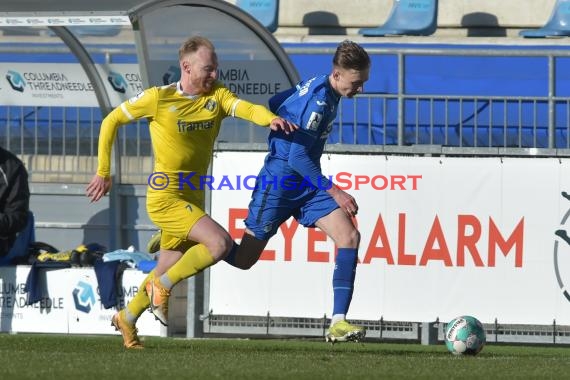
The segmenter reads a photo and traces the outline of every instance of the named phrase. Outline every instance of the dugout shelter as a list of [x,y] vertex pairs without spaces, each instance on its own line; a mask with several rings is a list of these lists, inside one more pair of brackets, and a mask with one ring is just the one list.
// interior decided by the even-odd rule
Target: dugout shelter
[[[69,67],[66,63],[7,63],[2,69],[7,80],[0,87],[0,101],[1,105],[46,108],[64,105],[99,107],[102,118],[115,107],[144,88],[171,83],[179,79],[178,48],[185,39],[193,35],[204,35],[214,43],[220,62],[219,79],[242,98],[264,105],[275,92],[289,87],[299,80],[297,71],[280,45],[267,28],[239,7],[221,0],[154,0],[143,2],[138,0],[62,1],[5,0],[0,11],[0,29],[18,49],[44,51],[66,47],[74,58]],[[95,205],[89,205],[84,195],[84,185],[74,180],[69,183],[31,183],[32,197],[31,207],[36,216],[37,240],[47,241],[63,249],[71,248],[88,240],[97,241],[113,250],[134,244],[142,250],[155,229],[145,212],[144,185],[121,182],[123,161],[121,157],[126,141],[140,137],[136,135],[119,136],[115,144],[113,163],[114,191]],[[246,121],[233,119],[224,121],[219,139],[227,141],[264,141],[266,129],[249,127]],[[110,42],[117,54],[135,44],[138,69],[122,71],[103,58],[103,64],[94,47]],[[96,166],[96,131],[90,145],[95,147],[90,155],[78,154],[75,158],[92,175]],[[65,163],[69,158],[64,148],[59,158],[49,151],[42,165],[49,166],[55,159]],[[3,318],[2,331],[26,331],[26,327]],[[201,313],[200,304],[188,306],[188,326],[193,324],[194,315]],[[97,332],[63,325],[59,332]],[[16,303],[11,311],[2,306],[2,315],[19,315]],[[11,278],[17,288],[18,271],[12,270],[5,280]],[[75,79],[77,69],[82,71],[87,80]],[[51,147],[53,139],[48,135],[44,144]],[[38,157],[31,157],[30,161],[38,168]],[[181,320],[186,318],[186,310],[180,310]],[[10,141],[10,128],[8,124],[6,141]],[[53,43],[58,37],[62,43]],[[194,335],[189,326],[188,335]],[[77,169],[73,175],[81,175]],[[185,320],[178,325],[186,326]],[[169,336],[177,331],[168,331]]]
[[[54,34],[59,36],[75,57],[87,76],[103,117],[121,102],[137,93],[132,91],[135,86],[138,90],[153,85],[163,85],[177,80],[179,76],[178,57],[178,47],[185,38],[192,35],[203,35],[212,40],[216,47],[220,62],[220,79],[241,97],[262,104],[276,91],[287,88],[299,79],[295,68],[277,41],[265,27],[243,10],[225,1],[185,1],[161,0],[142,3],[135,0],[86,2],[68,1],[6,1],[0,13],[0,27],[5,33],[14,28],[22,34],[28,29],[30,37],[25,42],[33,41],[34,31],[38,35]],[[136,47],[142,85],[133,86],[127,74],[115,71],[100,72],[89,49],[101,41],[124,38],[116,35],[118,28],[131,29]],[[24,88],[21,92],[2,85],[3,99],[5,103],[17,102],[21,105],[42,106],[59,105],[63,102],[73,103],[78,100],[77,92],[50,99],[50,94],[31,94],[31,88]],[[231,120],[232,128],[222,128],[220,139],[227,141],[252,141],[252,134],[258,134],[257,141],[263,141],[264,130],[250,127],[240,120]],[[110,230],[111,236],[108,244],[113,247],[121,247],[129,240],[129,236],[116,235]],[[121,152],[117,151],[114,158],[114,178],[121,178]],[[35,76],[53,76],[55,70],[46,69],[44,73],[35,72]],[[123,225],[124,221],[118,216],[110,224]],[[124,44],[117,44],[117,49],[121,49]],[[116,149],[120,149],[120,144],[115,144]]]

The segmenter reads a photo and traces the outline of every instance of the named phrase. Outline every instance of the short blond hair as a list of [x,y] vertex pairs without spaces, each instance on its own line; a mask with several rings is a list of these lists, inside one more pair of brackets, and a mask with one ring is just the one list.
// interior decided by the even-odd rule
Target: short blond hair
[[189,38],[180,46],[179,51],[179,60],[183,60],[185,56],[191,53],[195,53],[200,47],[206,47],[213,51],[215,50],[214,46],[210,40],[204,37],[200,36],[194,36]]

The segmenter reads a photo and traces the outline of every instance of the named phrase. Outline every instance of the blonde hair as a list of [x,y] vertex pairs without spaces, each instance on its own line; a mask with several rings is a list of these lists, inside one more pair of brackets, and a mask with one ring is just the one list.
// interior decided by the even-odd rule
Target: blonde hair
[[194,53],[201,47],[206,47],[213,51],[215,50],[214,46],[210,40],[204,37],[200,36],[194,36],[189,38],[180,46],[179,51],[179,61],[183,60],[185,56],[189,54]]

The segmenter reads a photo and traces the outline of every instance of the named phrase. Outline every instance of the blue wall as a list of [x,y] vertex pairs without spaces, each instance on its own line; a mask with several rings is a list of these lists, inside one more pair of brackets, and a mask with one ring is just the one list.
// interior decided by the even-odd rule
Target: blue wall
[[[405,144],[436,144],[456,146],[499,146],[548,147],[548,103],[543,100],[535,102],[523,101],[520,106],[515,100],[504,103],[501,99],[491,102],[482,100],[452,101],[445,101],[411,100],[405,102]],[[462,96],[474,98],[478,96],[517,97],[548,97],[548,57],[503,56],[468,56],[446,55],[439,56],[409,55],[405,60],[405,73],[404,90],[407,95]],[[351,124],[357,119],[357,129],[349,128],[341,135],[339,125],[329,139],[330,142],[386,144],[397,144],[397,101],[388,101],[384,112],[383,105],[379,101],[372,104],[373,113],[368,119],[368,102],[358,103],[356,115],[351,111],[343,116],[342,124]],[[452,45],[430,44],[416,45],[404,44],[365,44],[365,47],[386,49],[387,54],[373,54],[370,80],[365,86],[365,93],[397,94],[398,57],[389,50],[401,48],[445,50],[466,49],[480,49],[507,52],[511,50],[545,50],[543,46]],[[302,77],[329,72],[331,64],[331,55],[318,55],[291,54],[291,58]],[[570,95],[570,58],[561,57],[555,60],[555,97],[565,97]],[[568,148],[568,111],[566,103],[558,102],[556,106],[556,148]],[[309,44],[285,44],[285,48],[301,48]],[[310,46],[334,48],[335,44],[316,44]],[[569,47],[556,47],[562,51],[567,51]],[[373,131],[368,131],[369,120]]]
[[[521,97],[546,97],[548,93],[548,58],[544,57],[437,56],[409,55],[405,61],[405,91],[406,95],[463,96],[473,98],[465,101],[445,101],[411,100],[405,102],[405,144],[436,144],[456,146],[547,146],[548,106],[546,101],[523,101],[522,108],[515,102],[472,100],[476,96]],[[329,139],[329,143],[397,144],[397,100],[388,100],[384,106],[378,98],[370,102],[359,98],[354,108],[352,101],[344,100],[343,115],[339,118]],[[543,50],[543,46],[504,46],[420,44],[364,44],[369,48],[386,49],[386,54],[371,54],[372,68],[369,82],[365,86],[365,93],[397,94],[398,66],[397,56],[389,50],[402,48],[450,50],[457,49],[483,49],[507,52],[514,49]],[[330,72],[332,56],[328,54],[289,54],[301,77],[307,77]],[[74,56],[63,54],[11,54],[1,53],[0,62],[75,62]],[[555,60],[555,96],[563,97],[570,96],[570,58],[561,57]],[[561,102],[556,107],[556,148],[568,148],[568,107]],[[7,123],[6,107],[0,107],[0,123],[10,125],[12,134],[18,133],[20,122],[19,115],[10,115],[11,122]],[[112,54],[113,63],[136,63],[136,56],[131,54]],[[336,44],[283,44],[284,48],[310,48],[323,47],[334,49]],[[98,53],[92,58],[99,63],[106,61],[104,55]],[[80,115],[79,119],[90,119],[90,115]],[[72,122],[77,123],[77,117],[72,116]],[[125,49],[133,50],[133,46],[129,45]],[[569,50],[566,46],[559,50]]]

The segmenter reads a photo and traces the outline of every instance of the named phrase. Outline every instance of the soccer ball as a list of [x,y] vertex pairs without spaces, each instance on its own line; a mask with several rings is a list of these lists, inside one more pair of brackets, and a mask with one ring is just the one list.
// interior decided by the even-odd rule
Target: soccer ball
[[480,321],[474,317],[470,316],[460,316],[450,321],[445,328],[445,344],[450,352],[457,355],[476,355],[482,350],[486,342],[486,335],[483,327]]

